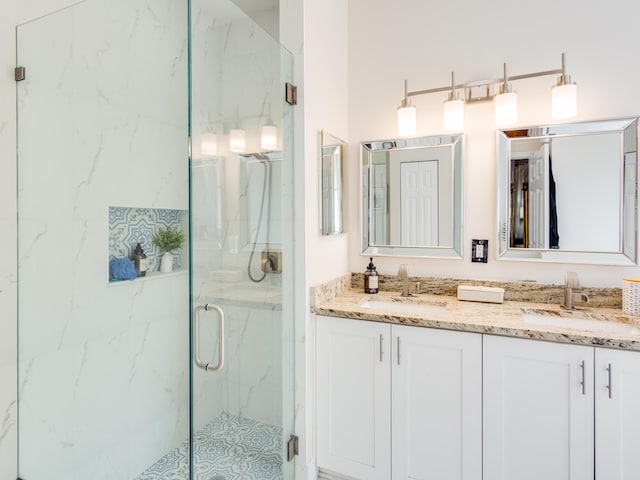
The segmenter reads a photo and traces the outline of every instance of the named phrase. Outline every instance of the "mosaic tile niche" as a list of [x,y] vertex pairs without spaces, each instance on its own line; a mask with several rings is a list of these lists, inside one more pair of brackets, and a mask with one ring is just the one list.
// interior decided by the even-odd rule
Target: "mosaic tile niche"
[[[148,260],[148,273],[159,271],[161,251],[151,242],[159,228],[178,228],[187,231],[187,211],[183,210],[155,209],[120,207],[109,207],[109,259],[126,257],[130,259],[137,242],[141,244]],[[179,251],[174,252],[174,269],[180,269],[186,263],[185,254],[185,246]]]

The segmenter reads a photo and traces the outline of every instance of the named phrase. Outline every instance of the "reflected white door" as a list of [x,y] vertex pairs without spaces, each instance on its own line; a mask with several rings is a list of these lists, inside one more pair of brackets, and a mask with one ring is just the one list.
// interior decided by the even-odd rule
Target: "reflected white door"
[[635,227],[634,229],[636,210],[636,187],[635,185],[637,177],[637,154],[634,152],[624,153],[624,173],[623,220],[624,224],[623,231],[623,252],[630,258],[635,259],[636,254]]
[[374,244],[381,245],[389,244],[388,229],[387,225],[389,212],[387,208],[388,202],[387,193],[388,195],[387,169],[385,165],[379,164],[373,165],[373,202]]
[[427,245],[431,246],[438,245],[438,161],[405,162],[401,163],[401,245]]
[[549,171],[548,152],[548,146],[544,144],[541,148],[533,153],[529,160],[529,182],[528,186],[529,194],[529,248],[549,248],[549,224],[548,220],[549,216],[548,172]]

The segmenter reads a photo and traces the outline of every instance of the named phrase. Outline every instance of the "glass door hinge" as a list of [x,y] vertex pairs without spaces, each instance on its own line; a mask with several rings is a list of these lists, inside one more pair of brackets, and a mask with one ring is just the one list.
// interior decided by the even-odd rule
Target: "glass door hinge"
[[293,460],[295,456],[297,456],[299,452],[299,440],[298,436],[294,435],[291,435],[290,439],[287,444],[287,451],[288,449],[287,459],[289,462]]
[[26,74],[26,70],[24,66],[20,66],[15,68],[15,80],[16,82],[25,80]]
[[291,105],[297,105],[297,86],[294,85],[288,82],[286,84],[286,102]]

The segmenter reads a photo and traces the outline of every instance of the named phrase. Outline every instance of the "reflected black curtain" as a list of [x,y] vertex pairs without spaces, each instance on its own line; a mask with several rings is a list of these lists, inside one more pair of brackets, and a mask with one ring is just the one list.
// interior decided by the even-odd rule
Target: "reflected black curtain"
[[556,202],[556,185],[553,174],[552,161],[551,155],[549,158],[549,243],[551,249],[559,249],[559,241],[558,226]]

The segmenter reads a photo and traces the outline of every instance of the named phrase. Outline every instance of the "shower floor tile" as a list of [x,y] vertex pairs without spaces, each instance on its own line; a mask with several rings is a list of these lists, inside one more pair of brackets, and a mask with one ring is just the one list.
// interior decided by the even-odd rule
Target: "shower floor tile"
[[[282,428],[226,413],[223,413],[196,433],[194,440],[194,472],[195,480],[282,480]],[[188,440],[159,460],[134,480],[187,480],[189,476],[189,445]]]

